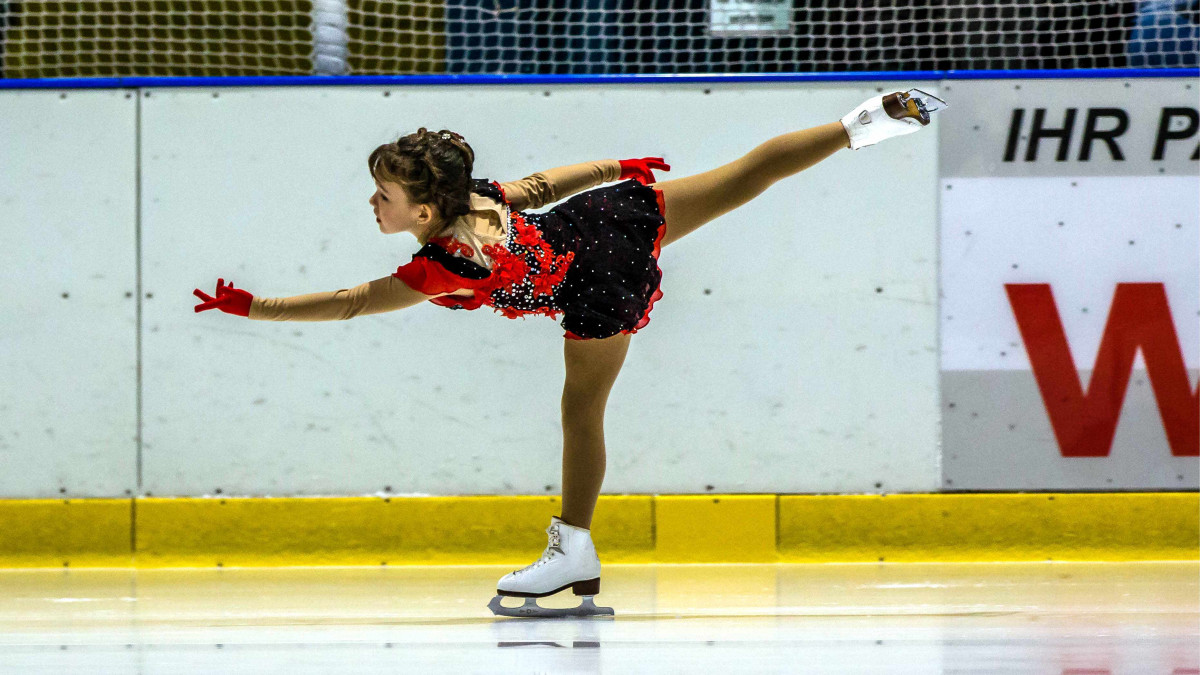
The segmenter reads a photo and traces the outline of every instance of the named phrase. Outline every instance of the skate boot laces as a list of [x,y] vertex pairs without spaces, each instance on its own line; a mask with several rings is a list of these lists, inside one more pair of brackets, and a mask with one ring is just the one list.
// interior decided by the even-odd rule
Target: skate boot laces
[[546,531],[548,535],[548,546],[544,551],[540,559],[520,570],[513,573],[516,575],[537,568],[555,558],[557,553],[559,555],[566,555],[561,546],[561,536],[558,524],[556,523],[549,526]]

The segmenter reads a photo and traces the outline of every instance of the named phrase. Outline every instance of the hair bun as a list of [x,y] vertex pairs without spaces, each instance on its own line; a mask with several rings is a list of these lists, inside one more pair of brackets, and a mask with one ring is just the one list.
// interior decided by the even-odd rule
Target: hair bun
[[470,211],[471,176],[474,162],[474,152],[463,136],[449,129],[433,130],[421,126],[416,132],[400,137],[393,143],[383,145],[376,149],[368,160],[368,166],[376,180],[400,183],[413,203],[436,205],[441,221],[449,221]]

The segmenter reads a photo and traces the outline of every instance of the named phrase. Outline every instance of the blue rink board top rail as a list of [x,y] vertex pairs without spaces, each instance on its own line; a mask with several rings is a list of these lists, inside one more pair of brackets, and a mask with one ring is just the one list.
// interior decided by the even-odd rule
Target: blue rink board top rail
[[326,86],[413,85],[580,84],[659,84],[745,82],[809,82],[1013,79],[1138,78],[1155,77],[1199,77],[1200,68],[1141,68],[1050,70],[955,70],[812,73],[641,75],[524,75],[490,74],[434,75],[284,76],[158,77],[0,79],[0,89],[90,89],[155,87]]

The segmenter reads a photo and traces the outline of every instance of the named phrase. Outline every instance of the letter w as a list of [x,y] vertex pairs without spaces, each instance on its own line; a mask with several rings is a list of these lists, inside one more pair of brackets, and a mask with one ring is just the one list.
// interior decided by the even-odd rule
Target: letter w
[[1116,288],[1109,316],[1101,341],[1088,392],[1084,394],[1049,284],[1009,284],[1005,286],[1050,420],[1063,457],[1108,457],[1137,351],[1141,349],[1173,456],[1200,456],[1200,388],[1191,392],[1184,361],[1162,283],[1119,283]]

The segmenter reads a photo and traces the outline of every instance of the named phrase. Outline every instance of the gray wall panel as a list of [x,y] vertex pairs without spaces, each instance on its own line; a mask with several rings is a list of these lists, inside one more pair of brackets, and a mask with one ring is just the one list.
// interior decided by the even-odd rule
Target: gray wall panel
[[[949,490],[1111,490],[1195,489],[1200,480],[1197,458],[1171,455],[1151,383],[1144,372],[1135,373],[1126,391],[1121,419],[1107,457],[1065,457],[1061,454],[1034,377],[1029,371],[954,371],[944,375],[944,440],[946,451],[943,488]],[[1080,373],[1086,382],[1092,380],[1093,370]],[[1188,372],[1189,381],[1196,381],[1198,374],[1194,369]]]
[[[423,126],[463,132],[478,154],[475,176],[509,181],[545,168],[594,159],[664,156],[673,168],[659,180],[691,175],[733,160],[774,135],[835,120],[876,91],[872,85],[429,87],[383,88],[156,90],[144,100],[145,282],[155,299],[146,303],[146,489],[153,494],[354,494],[383,491],[432,494],[560,492],[562,329],[545,316],[512,321],[486,309],[457,313],[430,304],[389,314],[319,324],[255,322],[214,312],[195,315],[192,287],[213,288],[219,275],[256,294],[282,296],[344,288],[389,274],[418,248],[414,239],[379,235],[367,201],[373,187],[364,160],[376,145]],[[663,250],[664,296],[633,343],[607,411],[608,472],[604,492],[806,492],[931,490],[938,484],[936,308],[936,128],[876,147],[838,155]],[[683,124],[646,122],[650,110],[688,112]]]
[[940,163],[942,175],[955,177],[1110,176],[1196,176],[1197,130],[1191,123],[1200,108],[1196,78],[1143,78],[1124,79],[1046,79],[950,81],[945,88],[952,110],[944,116],[942,149]]
[[136,415],[136,99],[122,90],[94,91],[0,91],[0,303],[4,326],[0,333],[0,467],[0,495],[7,497],[111,497],[132,494],[137,488]]

